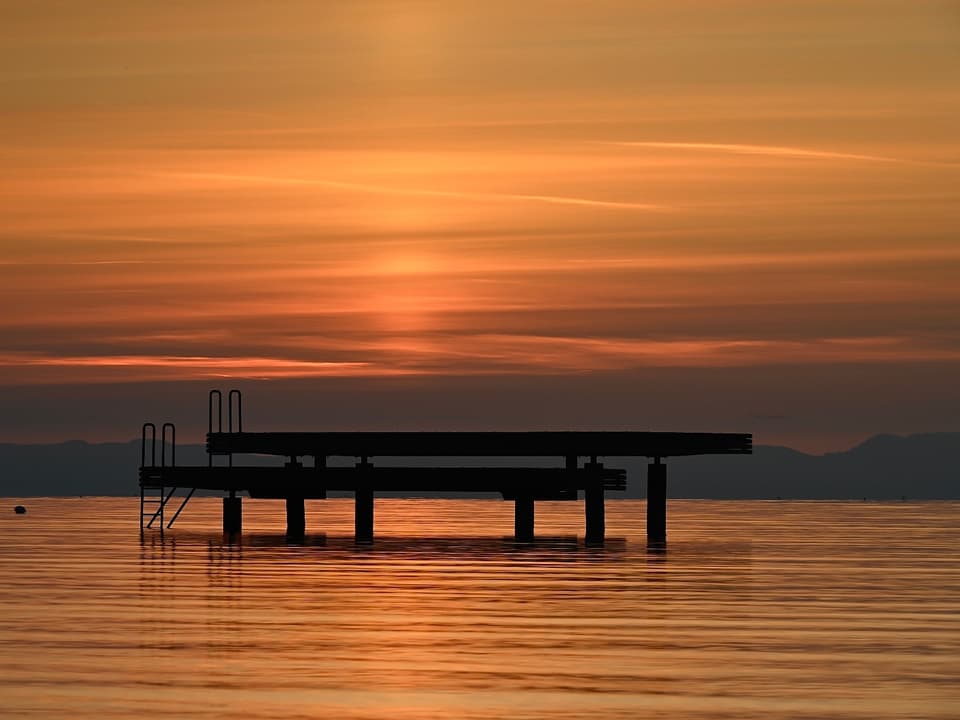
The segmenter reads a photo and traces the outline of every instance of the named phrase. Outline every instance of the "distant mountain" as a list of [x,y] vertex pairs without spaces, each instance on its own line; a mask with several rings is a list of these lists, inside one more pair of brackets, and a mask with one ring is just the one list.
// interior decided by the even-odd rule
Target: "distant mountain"
[[[72,441],[56,444],[0,444],[0,496],[12,497],[97,495],[102,496],[125,496],[139,494],[138,469],[140,465],[140,440],[123,443],[92,444],[82,441]],[[177,465],[205,465],[209,461],[203,445],[178,445],[176,453]],[[255,464],[277,464],[283,461],[266,458],[255,458]]]
[[[881,499],[960,499],[960,433],[933,433],[906,436],[884,435],[874,436],[849,450],[821,455],[808,455],[785,447],[757,446],[752,456],[693,457],[671,459],[668,471],[669,494],[674,497],[725,498],[854,499],[860,498]],[[636,487],[629,494],[634,497]]]
[[[908,436],[878,435],[849,450],[817,456],[782,447],[757,446],[752,456],[703,456],[668,459],[668,494],[672,497],[718,498],[852,499],[960,499],[960,433],[935,433]],[[140,440],[123,443],[91,444],[79,441],[45,445],[0,444],[0,497],[99,495],[134,495],[138,493],[137,470],[140,463]],[[611,497],[645,497],[645,460],[634,458],[606,458],[606,465],[628,468],[628,490],[626,494],[611,493]],[[208,461],[202,445],[182,445],[177,448],[177,464],[202,465]],[[282,458],[244,458],[244,463],[279,464]]]

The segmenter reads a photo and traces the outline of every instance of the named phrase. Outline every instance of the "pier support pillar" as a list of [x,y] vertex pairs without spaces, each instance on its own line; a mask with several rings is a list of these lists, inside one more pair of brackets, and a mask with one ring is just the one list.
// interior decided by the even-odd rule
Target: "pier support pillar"
[[355,490],[355,542],[372,542],[374,537],[374,493],[372,489],[367,488]]
[[305,503],[303,497],[286,497],[286,507],[287,529],[286,533],[288,538],[302,538],[305,533]]
[[648,465],[647,492],[647,540],[653,542],[666,542],[666,465],[662,463],[661,458],[657,457],[654,462]]
[[519,542],[532,542],[534,538],[535,510],[535,502],[532,495],[518,495],[515,500],[515,539]]
[[593,483],[586,487],[584,495],[585,505],[586,534],[585,539],[588,544],[603,544],[605,537],[605,504],[604,489],[601,483]]
[[223,530],[224,534],[233,534],[242,532],[242,498],[235,495],[232,491],[231,496],[223,498]]

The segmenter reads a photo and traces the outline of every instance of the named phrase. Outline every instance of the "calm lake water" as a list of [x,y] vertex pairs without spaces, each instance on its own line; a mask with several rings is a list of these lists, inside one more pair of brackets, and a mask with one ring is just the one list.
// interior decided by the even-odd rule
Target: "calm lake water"
[[581,503],[538,503],[537,531],[547,537],[529,548],[505,539],[512,530],[512,504],[498,501],[377,500],[377,541],[371,548],[353,546],[351,500],[308,501],[308,539],[301,547],[285,544],[283,502],[245,500],[243,542],[228,545],[219,534],[220,499],[194,499],[172,533],[138,536],[138,499],[26,499],[27,515],[13,515],[14,499],[0,507],[0,715],[4,718],[469,718],[594,718],[960,718],[960,503],[839,503],[670,501],[670,545],[665,553],[647,552],[642,501],[608,501],[608,544],[602,549],[584,547]]

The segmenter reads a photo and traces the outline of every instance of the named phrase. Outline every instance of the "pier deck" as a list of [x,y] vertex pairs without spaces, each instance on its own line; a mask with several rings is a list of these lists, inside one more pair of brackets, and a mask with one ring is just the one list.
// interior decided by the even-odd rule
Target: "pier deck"
[[246,453],[284,456],[409,457],[587,457],[597,456],[618,457],[670,457],[709,454],[741,454],[752,450],[752,436],[748,434],[611,431],[559,431],[499,432],[262,432],[208,433],[207,448],[210,454]]
[[[751,454],[751,434],[611,431],[457,432],[243,432],[240,391],[229,391],[227,429],[223,431],[223,395],[216,390],[210,392],[207,442],[208,466],[177,466],[175,459],[175,427],[170,423],[163,424],[160,439],[160,464],[156,462],[157,431],[152,423],[144,424],[140,474],[142,531],[160,520],[160,530],[173,524],[196,489],[228,492],[224,499],[223,532],[240,533],[242,526],[241,492],[256,498],[282,498],[287,500],[287,533],[293,537],[304,533],[304,499],[325,499],[328,492],[353,492],[355,497],[355,531],[357,541],[372,541],[375,493],[496,493],[515,503],[515,537],[530,542],[534,535],[534,506],[536,500],[575,500],[584,497],[587,542],[602,543],[605,533],[604,492],[626,490],[626,470],[603,466],[600,457],[649,457],[647,488],[647,536],[657,543],[666,539],[666,457],[711,454]],[[475,466],[477,459],[552,458],[562,466],[544,467]],[[266,467],[234,464],[245,455],[269,455],[287,458],[285,466]],[[165,524],[164,508],[179,488],[188,492],[170,521]],[[460,458],[473,461],[467,467],[442,467],[429,459]],[[354,458],[354,466],[328,466],[329,458]],[[418,458],[419,467],[391,464],[393,458]],[[303,463],[302,458],[313,457],[312,465]]]

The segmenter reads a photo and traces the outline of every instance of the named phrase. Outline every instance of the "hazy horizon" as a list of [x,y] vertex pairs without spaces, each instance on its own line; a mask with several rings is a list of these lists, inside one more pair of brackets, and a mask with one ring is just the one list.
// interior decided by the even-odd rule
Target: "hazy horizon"
[[[889,438],[906,439],[919,437],[960,435],[959,431],[927,431],[918,433],[878,433],[867,435],[849,444],[819,451],[805,449],[777,443],[754,443],[754,448],[765,448],[789,450],[816,457],[852,451],[877,439]],[[93,440],[82,437],[67,437],[56,439],[29,441],[11,441],[0,437],[0,445],[29,446],[60,445],[74,443],[84,443],[90,445],[103,445],[141,443],[139,434],[132,434],[128,437],[121,437]],[[205,429],[202,433],[194,431],[194,436],[178,438],[177,446],[181,448],[188,446],[194,448],[205,448]],[[291,428],[291,431],[305,430],[305,428]],[[497,431],[496,427],[483,428],[492,431]]]

